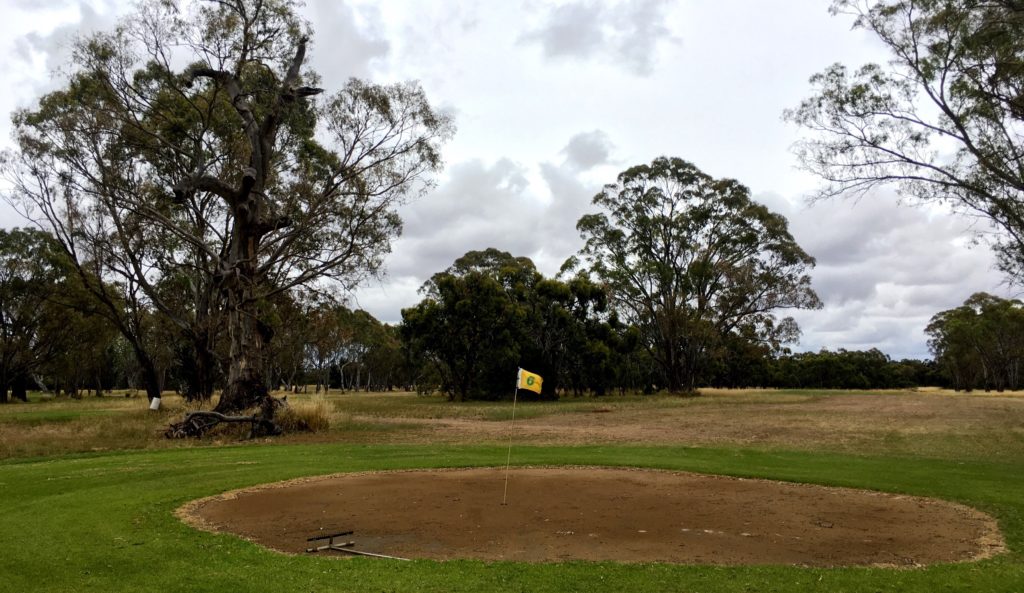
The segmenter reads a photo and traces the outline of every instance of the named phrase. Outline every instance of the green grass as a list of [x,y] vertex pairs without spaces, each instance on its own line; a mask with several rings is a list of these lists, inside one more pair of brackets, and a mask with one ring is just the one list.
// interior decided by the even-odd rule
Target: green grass
[[416,561],[409,563],[363,559],[335,559],[277,554],[231,536],[195,531],[176,520],[172,511],[188,500],[254,484],[313,474],[380,469],[499,465],[505,452],[499,447],[332,445],[252,446],[122,452],[0,462],[0,487],[4,504],[0,519],[0,591],[219,592],[440,591],[590,591],[798,592],[802,591],[861,592],[1024,591],[1024,460],[998,462],[884,458],[829,454],[673,447],[519,447],[514,458],[522,464],[578,464],[640,466],[867,488],[945,498],[975,506],[996,516],[1012,552],[983,562],[905,570],[860,568],[816,569],[776,566],[728,567],[570,562],[551,564]]
[[[372,560],[282,556],[231,536],[194,531],[172,515],[183,502],[240,487],[306,475],[378,469],[495,465],[504,462],[504,448],[490,445],[367,445],[387,437],[409,435],[419,444],[431,435],[423,419],[460,419],[501,422],[512,416],[509,402],[452,402],[409,394],[332,394],[333,418],[328,433],[231,446],[236,440],[164,441],[157,434],[184,409],[178,397],[164,398],[169,409],[148,413],[145,398],[104,397],[75,400],[30,396],[30,404],[0,405],[0,470],[0,543],[0,591],[538,591],[862,592],[1024,591],[1024,428],[1020,404],[1002,397],[982,406],[968,405],[975,397],[943,394],[908,400],[897,394],[848,392],[803,390],[739,391],[707,390],[701,398],[638,396],[568,399],[553,403],[520,401],[515,416],[522,419],[608,410],[641,423],[669,412],[698,426],[735,424],[735,435],[787,427],[812,431],[803,446],[789,448],[770,441],[751,451],[728,439],[705,448],[624,446],[517,447],[514,460],[524,464],[577,464],[642,466],[866,488],[944,498],[972,505],[997,516],[1012,552],[987,561],[910,570],[870,569],[809,569],[779,566],[728,567],[598,563],[523,564],[464,561],[398,563]],[[850,413],[847,405],[867,401],[867,412]],[[303,438],[349,441],[345,444],[316,444]],[[890,406],[907,400],[924,408]]]

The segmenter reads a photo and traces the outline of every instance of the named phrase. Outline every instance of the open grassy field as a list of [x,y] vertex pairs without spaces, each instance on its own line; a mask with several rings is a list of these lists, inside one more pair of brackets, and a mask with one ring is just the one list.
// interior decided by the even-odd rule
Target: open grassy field
[[240,442],[230,434],[195,442],[167,442],[156,435],[184,407],[172,397],[163,413],[145,411],[145,400],[109,397],[67,401],[40,400],[0,407],[0,491],[5,495],[0,527],[5,546],[0,558],[0,591],[785,591],[1024,591],[1024,398],[1018,394],[868,393],[793,391],[706,391],[703,397],[684,399],[661,396],[571,400],[519,405],[513,462],[518,464],[639,466],[845,486],[936,497],[968,504],[995,516],[1010,552],[986,561],[912,569],[852,568],[827,569],[778,566],[729,567],[571,562],[544,564],[416,561],[409,563],[280,555],[231,536],[196,531],[180,522],[173,511],[189,500],[245,486],[303,476],[379,469],[488,466],[503,464],[511,403],[454,404],[412,394],[349,394],[328,396],[332,426],[324,431],[259,442]]

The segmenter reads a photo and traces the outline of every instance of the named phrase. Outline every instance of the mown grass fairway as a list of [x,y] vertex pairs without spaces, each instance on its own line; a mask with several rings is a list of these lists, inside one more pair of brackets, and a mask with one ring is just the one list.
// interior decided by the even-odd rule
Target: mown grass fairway
[[[501,465],[505,451],[491,432],[464,431],[457,439],[471,442],[436,445],[433,430],[414,422],[411,411],[390,417],[381,412],[379,429],[348,431],[348,443],[301,443],[302,439],[334,440],[338,427],[372,424],[368,410],[391,396],[344,396],[337,405],[343,409],[347,398],[367,398],[344,413],[346,422],[327,433],[238,446],[190,446],[161,450],[93,452],[41,458],[11,457],[0,463],[0,489],[5,497],[0,519],[5,551],[0,556],[0,591],[429,591],[1022,591],[1024,584],[1024,460],[1019,443],[1024,402],[1018,399],[936,395],[788,393],[717,395],[689,400],[584,400],[539,407],[533,419],[523,422],[524,441],[551,440],[546,422],[598,418],[600,422],[636,424],[635,413],[649,419],[688,411],[707,421],[717,414],[723,427],[718,446],[684,447],[684,437],[652,447],[603,439],[601,426],[594,428],[599,444],[517,444],[513,458],[517,464],[641,466],[855,487],[937,497],[968,504],[996,516],[1011,551],[988,561],[913,569],[813,569],[777,566],[727,567],[599,563],[540,564],[418,561],[410,563],[281,555],[230,536],[199,532],[179,522],[173,511],[187,501],[231,489],[307,475],[381,469]],[[836,412],[850,424],[842,434],[862,433],[863,437],[824,446],[824,435],[801,444],[770,441],[752,444],[733,438],[737,411],[761,410],[746,422],[750,427],[804,417],[812,412],[792,407],[811,404],[842,409],[855,397],[869,397],[877,416]],[[10,449],[11,426],[40,431],[142,414],[126,408],[68,419],[74,410],[98,412],[104,407],[89,401],[4,406],[0,437]],[[405,396],[398,407],[429,406],[443,416],[438,422],[464,421],[491,424],[504,404],[457,406]],[[927,400],[941,403],[920,422],[904,423],[889,453],[876,435],[896,430],[885,413]],[[909,444],[914,423],[927,444],[949,443],[931,454]],[[974,411],[962,421],[935,411],[947,405]],[[167,446],[151,435],[135,447]],[[138,415],[148,433],[158,420]],[[370,444],[379,439],[411,441],[403,444]],[[969,444],[958,455],[955,444],[959,439]],[[993,426],[980,425],[990,413]],[[863,439],[872,445],[856,451]],[[612,411],[594,413],[587,406]]]

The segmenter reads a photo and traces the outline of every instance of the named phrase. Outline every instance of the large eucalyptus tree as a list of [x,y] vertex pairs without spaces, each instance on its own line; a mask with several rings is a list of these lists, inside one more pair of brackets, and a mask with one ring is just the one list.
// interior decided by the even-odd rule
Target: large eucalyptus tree
[[809,272],[815,262],[790,235],[786,219],[751,199],[747,188],[734,180],[713,178],[685,160],[661,157],[646,165],[635,166],[621,173],[615,183],[607,185],[592,201],[601,211],[581,217],[577,226],[586,242],[579,255],[566,263],[567,268],[579,268],[608,289],[610,299],[623,320],[638,327],[651,354],[662,369],[666,387],[673,392],[693,392],[711,351],[727,333],[774,344],[796,339],[799,330],[792,318],[776,319],[777,310],[820,307],[820,301],[810,286]]
[[[440,167],[439,145],[453,132],[450,117],[433,110],[415,82],[383,86],[352,80],[331,96],[322,96],[318,76],[305,68],[311,27],[297,16],[293,0],[224,0],[177,5],[164,0],[144,0],[134,14],[113,31],[77,40],[64,87],[43,97],[37,107],[15,114],[18,149],[6,156],[5,172],[16,188],[10,198],[53,234],[80,265],[92,262],[102,279],[120,277],[139,287],[147,302],[200,341],[223,329],[229,346],[226,384],[216,409],[225,413],[266,402],[265,345],[272,336],[262,309],[273,295],[329,277],[346,289],[378,271],[392,239],[401,231],[396,205],[429,187],[428,175]],[[178,291],[161,290],[170,282]]]

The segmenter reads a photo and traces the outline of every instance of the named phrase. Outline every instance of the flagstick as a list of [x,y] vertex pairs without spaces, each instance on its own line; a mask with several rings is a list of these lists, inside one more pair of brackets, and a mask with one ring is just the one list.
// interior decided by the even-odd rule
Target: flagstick
[[502,505],[506,505],[507,491],[509,472],[512,440],[515,416],[515,412],[517,397],[519,382],[519,376],[517,373],[516,386],[514,393],[512,416],[509,432],[509,441],[505,476],[505,480]]

